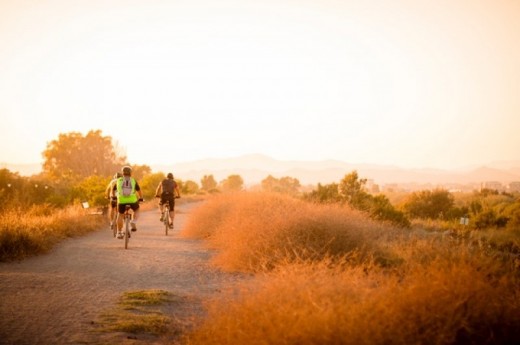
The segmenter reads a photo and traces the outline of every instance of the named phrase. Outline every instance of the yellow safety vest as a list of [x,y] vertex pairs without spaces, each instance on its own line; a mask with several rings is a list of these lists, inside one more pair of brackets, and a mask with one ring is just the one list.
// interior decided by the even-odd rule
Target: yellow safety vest
[[135,190],[136,186],[136,181],[134,178],[130,177],[131,189],[131,194],[127,196],[123,195],[123,183],[125,183],[125,179],[126,178],[122,177],[117,180],[118,203],[121,204],[129,204],[138,202],[138,197]]

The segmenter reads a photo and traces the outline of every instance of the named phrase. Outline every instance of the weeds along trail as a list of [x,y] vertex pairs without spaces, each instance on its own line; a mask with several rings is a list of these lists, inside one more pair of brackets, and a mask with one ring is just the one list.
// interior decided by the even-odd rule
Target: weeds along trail
[[129,250],[125,250],[121,241],[113,238],[111,231],[106,228],[80,238],[67,239],[47,254],[12,263],[0,263],[0,270],[0,344],[76,344],[91,336],[92,323],[103,309],[115,304],[120,295],[125,291],[155,289],[168,291],[176,296],[183,296],[198,302],[191,308],[185,308],[185,312],[193,315],[176,315],[187,318],[204,312],[199,302],[240,278],[239,275],[221,273],[207,265],[212,254],[196,240],[178,238],[178,232],[183,226],[189,213],[196,205],[188,204],[179,207],[175,222],[176,227],[171,236],[165,236],[156,210],[143,212],[138,224],[138,232],[131,238]]
[[424,232],[415,233],[409,229],[401,229],[373,222],[359,213],[339,206],[311,204],[285,196],[260,193],[240,193],[215,197],[194,212],[181,235],[188,237],[205,238],[209,246],[218,250],[212,262],[225,270],[255,272],[255,279],[239,284],[240,295],[233,303],[216,301],[209,305],[209,317],[200,327],[188,336],[188,344],[407,344],[507,344],[520,343],[520,265],[515,257],[458,242],[441,236],[424,236]]

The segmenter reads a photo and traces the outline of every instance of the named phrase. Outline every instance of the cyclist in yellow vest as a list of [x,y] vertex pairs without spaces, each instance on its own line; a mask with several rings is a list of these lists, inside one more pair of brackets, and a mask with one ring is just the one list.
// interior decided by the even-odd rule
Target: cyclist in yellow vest
[[131,177],[132,169],[128,166],[124,166],[122,169],[123,176],[118,179],[116,184],[117,188],[118,208],[118,212],[119,214],[117,222],[118,233],[117,238],[123,238],[122,230],[123,224],[123,219],[122,215],[125,213],[126,205],[129,205],[134,212],[133,218],[131,222],[131,230],[136,232],[137,228],[136,223],[139,217],[139,202],[143,201],[142,193],[139,185],[135,179]]

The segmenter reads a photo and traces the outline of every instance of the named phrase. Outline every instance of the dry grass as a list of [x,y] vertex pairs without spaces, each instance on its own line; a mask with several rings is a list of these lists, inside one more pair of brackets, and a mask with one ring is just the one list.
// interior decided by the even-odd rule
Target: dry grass
[[207,239],[212,247],[219,250],[213,262],[223,269],[256,272],[270,270],[278,265],[300,260],[320,260],[327,257],[342,257],[347,256],[361,260],[374,255],[379,262],[388,262],[393,260],[382,241],[378,242],[375,238],[389,238],[397,234],[397,230],[369,220],[358,212],[346,207],[331,205],[316,205],[278,194],[258,193],[239,193],[217,196],[209,199],[205,204],[194,211],[182,232],[182,236]]
[[190,344],[415,344],[511,344],[520,342],[520,301],[518,279],[499,268],[491,261],[483,257],[474,256],[466,254],[459,255],[455,261],[453,255],[448,258],[438,257],[427,263],[416,263],[404,264],[398,272],[391,273],[375,266],[359,266],[339,265],[326,261],[285,266],[257,279],[242,293],[242,297],[233,304],[215,303],[210,306],[210,317],[186,342]]
[[220,196],[208,201],[193,214],[184,234],[208,239],[217,250],[216,263],[227,269],[257,271],[256,278],[240,287],[241,292],[232,304],[227,297],[222,302],[214,301],[209,304],[209,316],[196,331],[188,335],[184,342],[191,344],[477,344],[520,344],[520,275],[518,258],[496,254],[478,246],[436,233],[399,230],[376,224],[347,209],[311,205],[281,196],[258,194],[239,194],[231,196]]
[[86,211],[77,207],[62,210],[54,209],[42,206],[32,208],[12,210],[0,214],[0,261],[6,261],[18,259],[43,253],[47,251],[64,238],[76,236],[98,229],[106,221],[105,217],[92,215],[88,215]]

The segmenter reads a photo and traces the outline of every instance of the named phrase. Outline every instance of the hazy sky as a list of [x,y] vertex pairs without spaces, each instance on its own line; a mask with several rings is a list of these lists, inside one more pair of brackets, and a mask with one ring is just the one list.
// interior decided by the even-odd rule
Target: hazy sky
[[353,163],[393,164],[403,167],[429,167],[446,168],[520,158],[520,1],[516,0],[335,0],[194,0],[148,1],[0,0],[0,163],[37,163],[48,142],[65,132],[99,129],[124,148],[131,164],[165,164],[214,157],[229,157],[258,152],[280,159],[303,160],[337,159]]

